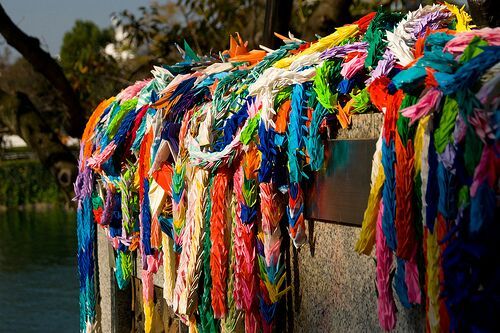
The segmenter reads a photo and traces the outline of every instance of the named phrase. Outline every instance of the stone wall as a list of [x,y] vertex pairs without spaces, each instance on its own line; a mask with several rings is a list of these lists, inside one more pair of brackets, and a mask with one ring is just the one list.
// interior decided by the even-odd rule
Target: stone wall
[[[294,312],[294,332],[377,332],[381,331],[378,321],[375,273],[376,265],[374,254],[370,257],[356,254],[354,247],[361,229],[357,227],[321,222],[309,223],[310,243],[300,249],[291,263],[295,263],[294,271],[295,281],[291,282],[294,287],[294,309],[299,310]],[[376,139],[380,133],[383,117],[382,113],[356,115],[352,117],[352,123],[350,129],[339,129],[334,135],[336,139],[354,140],[359,139]],[[425,332],[424,307],[419,307],[409,310],[402,307],[400,303],[396,301],[398,310],[396,332]]]
[[[293,294],[294,301],[298,303],[299,310],[294,315],[294,332],[376,332],[383,331],[379,328],[377,313],[377,301],[375,279],[375,271],[376,265],[374,256],[370,257],[358,255],[353,249],[360,232],[360,228],[334,224],[314,222],[313,247],[305,246],[298,251],[298,259],[299,287],[299,295]],[[396,332],[425,332],[425,326],[423,306],[408,310],[396,302],[398,310]]]
[[[305,245],[296,254],[295,265],[292,269],[299,277],[298,281],[292,278],[292,294],[294,302],[294,332],[381,332],[378,322],[375,277],[375,257],[361,256],[354,252],[353,246],[360,232],[360,228],[320,222],[314,222],[313,246]],[[131,318],[123,318],[123,307],[121,317],[122,324],[117,323],[120,311],[112,308],[112,294],[116,298],[116,289],[110,284],[115,282],[110,275],[107,244],[103,232],[99,231],[100,237],[99,263],[101,318],[102,332],[122,332],[119,328],[124,326],[123,321],[133,321],[136,331],[142,331],[141,309],[142,303],[140,280],[134,279],[132,286],[135,292],[129,314]],[[396,302],[398,309],[396,332],[425,332],[423,306],[408,310]],[[162,301],[157,303],[155,311],[155,322],[171,332],[175,332],[178,324],[172,321],[173,316]],[[161,270],[155,277],[155,294],[157,301],[162,296],[163,276]],[[140,276],[140,264],[138,268],[137,276]],[[114,302],[124,302],[115,299]]]

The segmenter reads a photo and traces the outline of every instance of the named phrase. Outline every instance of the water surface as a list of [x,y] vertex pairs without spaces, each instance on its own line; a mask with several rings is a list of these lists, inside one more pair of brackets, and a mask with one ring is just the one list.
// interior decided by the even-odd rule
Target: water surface
[[25,211],[10,211],[0,214],[0,332],[78,332],[78,280],[77,276],[75,214],[66,212],[60,209],[51,209],[43,212]]

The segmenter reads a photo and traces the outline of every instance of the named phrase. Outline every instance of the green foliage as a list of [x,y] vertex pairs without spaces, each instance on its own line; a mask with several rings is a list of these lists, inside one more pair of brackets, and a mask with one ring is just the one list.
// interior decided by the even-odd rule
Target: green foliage
[[3,179],[0,183],[0,206],[15,207],[22,205],[38,203],[44,203],[55,204],[62,201],[62,196],[53,177],[38,161],[30,160],[18,160],[16,161],[4,161],[0,162],[0,179]]
[[[73,87],[80,95],[80,99],[85,108],[89,110],[93,108],[103,99],[110,95],[121,87],[120,72],[117,62],[110,56],[104,52],[105,47],[114,41],[114,32],[112,28],[100,29],[97,25],[90,21],[85,21],[77,20],[71,30],[65,33],[60,52],[60,60],[62,68],[70,81]],[[110,72],[114,76],[118,73],[118,77],[110,77]]]
[[65,33],[60,53],[61,65],[65,68],[73,68],[78,65],[80,71],[84,72],[87,71],[85,64],[91,61],[94,62],[99,63],[103,61],[104,55],[99,52],[98,51],[113,41],[113,34],[112,29],[107,29],[101,30],[94,22],[77,20],[71,30]]

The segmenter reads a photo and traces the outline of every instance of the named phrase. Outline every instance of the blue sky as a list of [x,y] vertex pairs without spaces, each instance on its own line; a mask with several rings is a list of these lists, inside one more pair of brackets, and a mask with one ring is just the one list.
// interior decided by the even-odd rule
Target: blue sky
[[1,0],[2,5],[11,18],[23,31],[32,36],[39,38],[43,47],[47,50],[54,56],[58,54],[61,46],[63,36],[66,31],[70,30],[77,19],[90,20],[94,22],[101,27],[105,27],[111,25],[110,16],[113,12],[117,12],[127,9],[135,13],[140,6],[148,5],[151,1],[149,0]]

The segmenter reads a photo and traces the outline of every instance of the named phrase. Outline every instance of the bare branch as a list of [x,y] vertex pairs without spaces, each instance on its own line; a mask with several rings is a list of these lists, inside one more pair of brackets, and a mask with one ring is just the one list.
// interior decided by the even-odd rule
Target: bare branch
[[12,133],[15,133],[28,143],[28,144],[37,155],[42,164],[54,175],[60,188],[64,191],[68,198],[72,197],[73,189],[72,185],[76,177],[77,171],[77,164],[76,159],[68,148],[62,144],[57,135],[46,123],[39,112],[30,100],[28,96],[19,92],[15,95],[9,94],[0,89],[0,121],[7,126]]
[[63,101],[66,106],[69,117],[69,123],[66,129],[69,135],[76,137],[80,137],[83,132],[85,121],[85,115],[77,95],[71,86],[62,69],[54,58],[40,47],[40,41],[36,38],[30,36],[25,33],[13,22],[5,11],[0,3],[0,32],[3,36],[9,45],[16,49],[33,67],[37,71],[41,73],[55,88],[61,95]]

